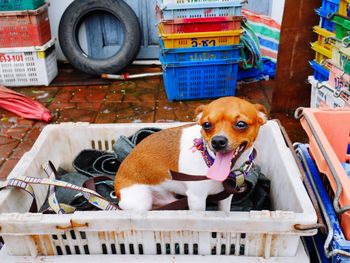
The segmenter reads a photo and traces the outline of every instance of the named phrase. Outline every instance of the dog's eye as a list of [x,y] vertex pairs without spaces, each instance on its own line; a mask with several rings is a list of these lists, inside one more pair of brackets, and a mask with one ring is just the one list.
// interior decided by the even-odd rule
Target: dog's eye
[[208,130],[211,129],[212,125],[208,122],[204,122],[202,125],[202,127],[204,130]]
[[235,126],[237,129],[246,129],[248,127],[247,123],[244,122],[244,121],[240,121],[236,123]]

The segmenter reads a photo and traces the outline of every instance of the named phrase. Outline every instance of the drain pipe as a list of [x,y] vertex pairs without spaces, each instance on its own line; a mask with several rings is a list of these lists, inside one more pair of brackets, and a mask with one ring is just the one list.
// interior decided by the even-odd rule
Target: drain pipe
[[155,72],[153,73],[148,73],[136,74],[130,75],[127,73],[119,75],[109,74],[102,74],[101,77],[106,79],[123,80],[127,80],[140,78],[147,77],[159,76],[163,75],[163,72]]

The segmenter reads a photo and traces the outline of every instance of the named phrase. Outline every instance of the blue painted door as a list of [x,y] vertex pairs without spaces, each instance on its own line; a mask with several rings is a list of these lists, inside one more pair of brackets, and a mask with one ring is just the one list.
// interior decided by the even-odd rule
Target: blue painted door
[[[95,58],[106,58],[111,56],[117,52],[123,42],[124,33],[121,25],[117,19],[114,16],[104,13],[94,15],[87,19],[85,24],[87,33],[86,35],[87,39],[87,45],[88,55]],[[142,35],[142,45],[139,53],[137,57],[139,59],[158,59],[159,55],[158,36],[156,25],[157,21],[155,11],[156,0],[124,0],[132,8],[139,19]]]

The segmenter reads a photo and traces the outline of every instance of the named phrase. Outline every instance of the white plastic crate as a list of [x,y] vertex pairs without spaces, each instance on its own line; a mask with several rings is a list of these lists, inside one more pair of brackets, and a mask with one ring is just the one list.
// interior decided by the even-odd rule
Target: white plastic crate
[[106,263],[127,262],[130,263],[134,262],[143,263],[189,263],[187,262],[195,263],[211,263],[215,262],[226,263],[233,263],[237,262],[242,263],[254,263],[258,262],[263,263],[302,263],[311,262],[301,242],[299,242],[297,254],[295,257],[275,257],[267,259],[260,257],[223,256],[201,256],[175,255],[177,256],[169,255],[159,255],[155,256],[151,255],[82,255],[56,256],[40,256],[35,258],[34,261],[32,257],[18,256],[15,257],[7,255],[7,250],[6,245],[0,252],[0,262],[13,263],[31,263],[35,262],[39,263],[75,263],[79,262],[90,263],[97,263],[101,262]]
[[[194,211],[154,211],[139,213],[132,213],[124,211],[86,211],[63,215],[48,215],[28,213],[32,201],[28,194],[16,189],[8,189],[0,192],[0,216],[1,234],[5,242],[7,253],[12,256],[45,256],[75,254],[110,254],[127,255],[134,254],[136,259],[142,255],[187,255],[203,255],[220,258],[231,255],[244,259],[249,257],[280,258],[296,257],[301,236],[315,235],[316,230],[299,231],[295,224],[307,225],[317,223],[316,214],[301,180],[301,175],[290,150],[286,145],[277,122],[269,121],[261,129],[256,145],[258,155],[256,161],[263,171],[271,180],[271,195],[273,211],[232,212],[228,213],[213,211],[202,212]],[[46,126],[30,151],[23,156],[9,176],[11,178],[24,175],[36,177],[45,177],[41,166],[50,159],[55,166],[72,171],[71,161],[81,150],[91,148],[110,151],[115,140],[121,135],[129,136],[137,130],[146,126],[165,128],[175,126],[180,124],[106,124],[69,123],[65,124]],[[40,185],[33,186],[40,207],[46,197],[47,187]]]
[[0,84],[7,86],[24,86],[49,85],[53,79],[58,75],[56,54],[54,45],[55,41],[52,40],[42,46],[36,47],[8,48],[0,48]]
[[208,3],[208,1],[204,2],[187,4],[163,4],[159,3],[157,6],[157,15],[159,19],[165,20],[169,20],[189,18],[200,18],[213,17],[236,16],[241,16],[241,10],[242,6],[241,1],[234,0],[236,1],[231,1],[219,2],[217,1]]
[[311,96],[310,107],[313,108],[318,108],[323,104],[327,105],[327,106],[332,108],[343,107],[346,105],[345,101],[341,98],[339,96],[335,95],[334,88],[331,87],[328,82],[321,82],[317,80],[312,76],[308,76],[308,81],[311,85]]

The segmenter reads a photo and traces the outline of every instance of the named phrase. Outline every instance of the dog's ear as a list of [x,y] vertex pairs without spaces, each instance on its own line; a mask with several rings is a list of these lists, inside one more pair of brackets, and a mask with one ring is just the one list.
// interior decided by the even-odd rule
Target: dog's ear
[[201,105],[197,107],[195,111],[195,121],[197,122],[201,119],[203,111],[206,106],[205,105]]
[[259,123],[262,125],[266,123],[268,116],[268,112],[267,110],[263,105],[259,104],[254,104],[254,105],[258,111],[258,115]]

